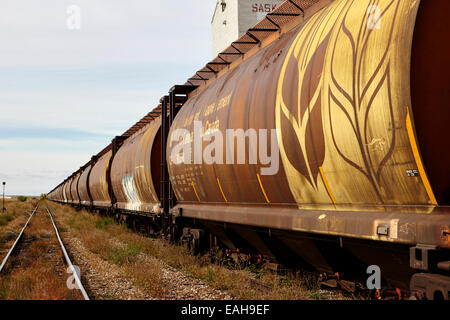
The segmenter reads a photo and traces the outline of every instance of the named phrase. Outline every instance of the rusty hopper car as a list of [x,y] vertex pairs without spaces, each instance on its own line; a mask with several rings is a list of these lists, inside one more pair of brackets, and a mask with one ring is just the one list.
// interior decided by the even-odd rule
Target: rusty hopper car
[[85,169],[84,167],[80,177],[78,185],[78,192],[80,199],[80,204],[83,205],[91,205],[91,198],[89,188],[88,190],[89,185],[88,180],[89,182],[89,177],[91,172],[92,166],[90,163]]
[[70,188],[70,191],[72,200],[72,204],[80,204],[80,198],[78,192],[78,185],[81,174],[82,173],[78,173],[73,176]]
[[59,201],[63,200],[64,196],[63,195],[63,184],[60,184],[51,194],[50,192],[51,198],[51,200],[55,201]]
[[75,184],[76,186],[75,175],[77,174],[74,174],[69,180],[68,186],[67,188],[68,198],[68,202],[72,204],[75,202],[75,196],[76,190],[74,186]]
[[141,130],[123,143],[112,161],[111,174],[111,185],[117,202],[116,206],[121,209],[145,212],[159,213],[160,202],[159,195],[160,190],[161,156],[161,120],[157,119]]
[[70,184],[71,180],[69,178],[64,184],[64,189],[63,193],[64,199],[62,200],[66,203],[67,203],[71,202],[70,189]]
[[109,151],[98,159],[91,171],[89,181],[89,188],[93,201],[93,205],[97,207],[110,207],[111,205],[110,185],[109,180],[110,180],[109,176],[110,160],[111,162],[112,151]]
[[[263,255],[286,265],[302,265],[328,273],[345,270],[346,274],[364,275],[368,265],[378,265],[388,285],[421,293],[429,298],[450,298],[450,149],[444,147],[449,137],[447,128],[450,118],[448,77],[450,65],[445,49],[450,30],[445,14],[450,10],[450,2],[443,0],[404,1],[400,0],[287,0],[209,63],[183,86],[175,86],[145,122],[139,122],[92,165],[88,186],[94,206],[107,208],[128,221],[149,217],[160,232],[174,239],[188,239],[194,247],[220,245]],[[59,186],[63,192],[56,201],[65,202],[69,180]],[[252,138],[258,147],[251,147]]]

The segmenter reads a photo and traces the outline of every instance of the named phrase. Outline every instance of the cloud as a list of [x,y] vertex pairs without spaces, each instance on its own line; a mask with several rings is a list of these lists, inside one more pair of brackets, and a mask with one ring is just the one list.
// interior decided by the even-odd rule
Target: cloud
[[[181,60],[188,64],[192,61],[199,62],[198,58],[209,57],[211,36],[210,21],[215,4],[215,0],[166,1],[158,0],[132,0],[128,1],[118,0],[44,0],[38,1],[16,0],[3,3],[0,15],[0,37],[8,42],[9,50],[0,53],[0,64],[41,65],[65,65],[67,61],[83,64],[90,63],[103,63],[129,61],[140,62],[176,62]],[[69,5],[77,5],[81,10],[81,31],[71,31],[66,26],[68,15],[66,11]]]
[[103,65],[80,67],[75,66],[62,68],[56,67],[40,67],[0,68],[0,108],[2,116],[0,121],[25,126],[54,126],[55,122],[62,126],[77,129],[88,130],[107,131],[116,135],[121,133],[147,113],[157,105],[161,96],[165,94],[174,83],[182,83],[191,72],[192,66],[159,64],[155,65],[138,65],[126,63],[119,66],[107,66]]
[[89,160],[87,152],[81,152],[74,150],[66,150],[63,152],[40,152],[36,150],[6,151],[2,150],[0,155],[0,180],[7,182],[6,193],[16,195],[24,194],[25,195],[38,195],[49,191],[69,175]]
[[[122,133],[157,105],[161,96],[165,95],[174,84],[182,84],[211,58],[211,32],[210,23],[216,0],[165,1],[161,0],[36,0],[3,1],[0,13],[0,38],[2,42],[0,59],[0,179],[8,179],[8,190],[13,194],[38,194],[48,191],[86,162],[110,142],[113,137]],[[69,5],[78,5],[81,10],[81,31],[70,31],[66,26],[68,16],[66,10]]]
[[35,139],[39,139],[46,138],[62,140],[74,140],[76,141],[103,138],[106,136],[105,134],[74,129],[60,128],[32,128],[28,127],[24,128],[10,127],[0,127],[0,139],[26,138]]

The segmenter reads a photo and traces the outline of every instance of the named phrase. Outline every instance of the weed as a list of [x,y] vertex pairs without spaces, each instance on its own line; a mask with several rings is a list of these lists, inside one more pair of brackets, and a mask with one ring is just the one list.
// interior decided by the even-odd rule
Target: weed
[[15,219],[15,217],[11,214],[6,214],[4,215],[0,215],[0,226],[4,226],[8,224],[11,221]]
[[97,229],[101,230],[105,230],[108,225],[113,224],[114,224],[114,220],[111,218],[100,218],[94,222],[94,225]]
[[214,280],[214,276],[215,276],[214,272],[215,271],[210,268],[207,268],[206,280],[209,282],[213,282]]
[[110,250],[111,250],[108,238],[104,233],[99,232],[95,229],[91,230],[81,230],[80,234],[87,249],[93,253],[98,254],[105,260],[109,259],[110,254]]
[[243,269],[247,271],[248,271],[252,273],[256,273],[258,272],[258,268],[255,264],[251,264],[247,266]]
[[309,294],[310,298],[314,300],[326,300],[326,298],[321,292],[317,291],[311,291]]
[[66,225],[67,223],[70,227],[74,228],[75,226],[75,216],[74,216],[70,217],[70,218],[66,220]]
[[126,273],[132,277],[134,284],[144,289],[149,292],[156,298],[162,298],[166,293],[167,289],[162,280],[162,272],[160,262],[149,260],[145,260],[145,268],[143,268],[142,261],[138,261],[125,265]]
[[291,278],[287,277],[284,277],[280,278],[280,284],[281,286],[285,286],[289,287],[293,285],[293,280]]
[[133,244],[129,244],[124,248],[118,248],[112,249],[110,253],[109,258],[114,264],[121,265],[128,263],[134,262],[138,254],[141,253],[142,249],[141,245]]

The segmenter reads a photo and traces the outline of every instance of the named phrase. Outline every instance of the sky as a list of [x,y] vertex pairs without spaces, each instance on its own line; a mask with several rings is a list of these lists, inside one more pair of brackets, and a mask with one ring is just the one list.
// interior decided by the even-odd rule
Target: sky
[[120,135],[157,105],[160,99],[175,84],[182,84],[211,59],[211,22],[216,0],[42,0],[38,1],[20,0],[0,0],[0,180],[6,182],[6,195],[38,195],[49,191],[110,143],[114,136]]

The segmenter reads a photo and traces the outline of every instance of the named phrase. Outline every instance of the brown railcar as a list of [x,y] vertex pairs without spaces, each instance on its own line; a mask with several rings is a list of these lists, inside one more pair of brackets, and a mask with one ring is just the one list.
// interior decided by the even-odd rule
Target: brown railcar
[[89,188],[93,201],[93,205],[99,207],[111,207],[111,198],[109,188],[109,173],[110,163],[112,152],[110,151],[100,157],[93,167],[90,174],[89,183]]
[[73,177],[71,181],[70,187],[71,203],[74,204],[79,204],[80,202],[80,198],[78,194],[78,184],[80,176],[80,174],[78,171]]
[[160,202],[159,195],[160,190],[161,156],[161,120],[157,119],[149,125],[145,127],[124,142],[113,159],[111,170],[111,185],[117,202],[116,206],[121,209],[145,212],[159,213]]
[[93,165],[88,165],[83,171],[79,179],[78,186],[78,192],[80,199],[80,204],[83,205],[91,205],[91,199],[89,189],[88,180],[91,172],[92,166]]

